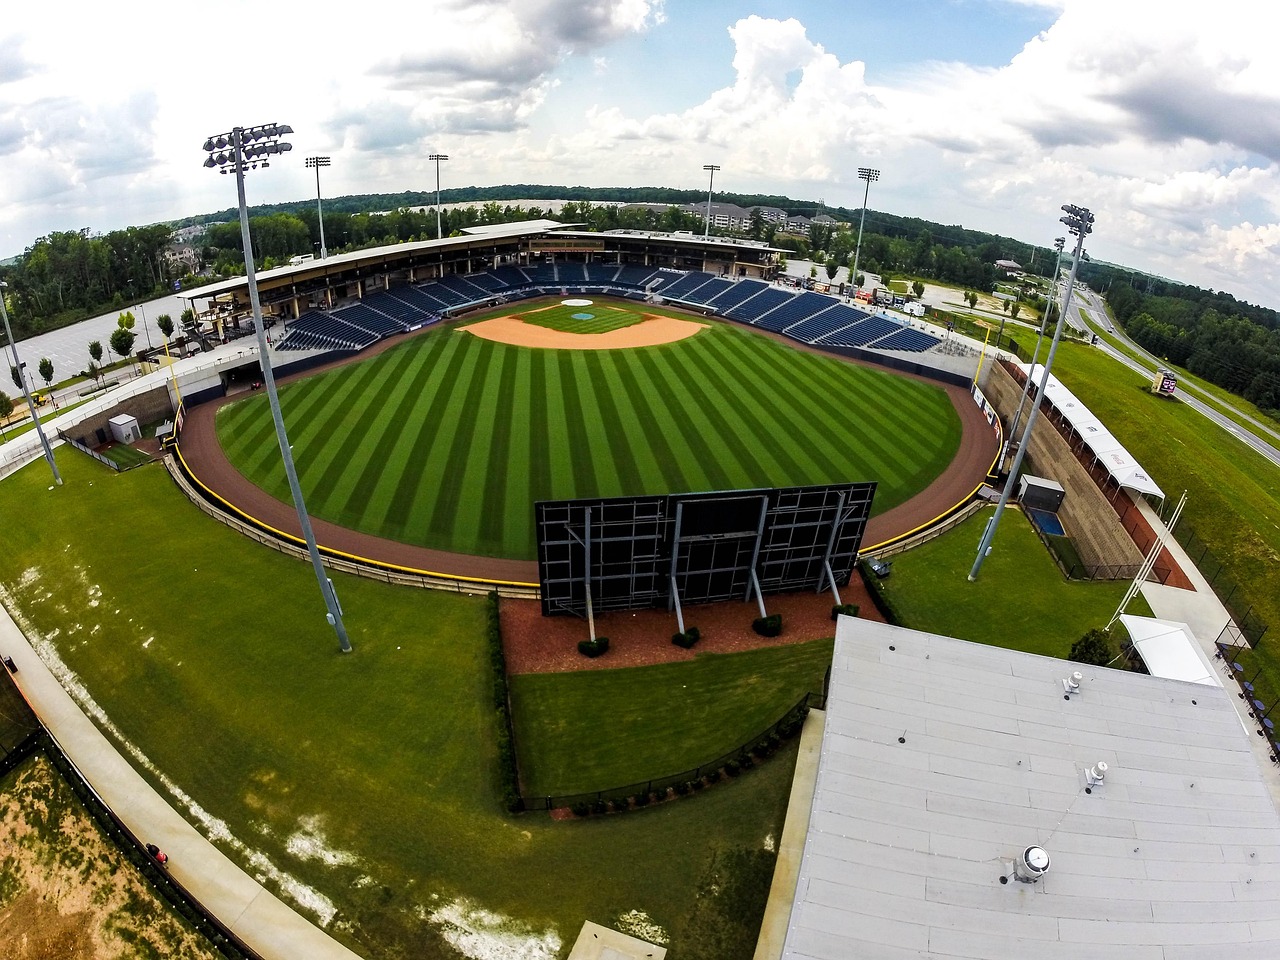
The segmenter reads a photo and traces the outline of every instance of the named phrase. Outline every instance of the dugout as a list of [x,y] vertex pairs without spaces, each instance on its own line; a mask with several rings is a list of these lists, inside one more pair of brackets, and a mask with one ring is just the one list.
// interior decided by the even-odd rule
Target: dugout
[[1063,502],[1066,490],[1058,483],[1050,479],[1028,475],[1024,475],[1019,479],[1018,497],[1023,507],[1057,513]]

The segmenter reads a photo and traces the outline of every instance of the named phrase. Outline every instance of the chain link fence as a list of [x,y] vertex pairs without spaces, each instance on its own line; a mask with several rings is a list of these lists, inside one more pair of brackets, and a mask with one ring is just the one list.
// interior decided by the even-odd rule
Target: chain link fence
[[1196,567],[1209,583],[1238,626],[1243,639],[1252,647],[1256,647],[1270,628],[1255,612],[1252,603],[1233,576],[1189,524],[1180,524],[1174,532],[1175,537]]

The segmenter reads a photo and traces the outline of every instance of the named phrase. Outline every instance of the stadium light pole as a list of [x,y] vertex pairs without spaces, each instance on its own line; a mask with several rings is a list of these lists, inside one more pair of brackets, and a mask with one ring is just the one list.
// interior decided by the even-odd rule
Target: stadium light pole
[[864,202],[861,215],[852,274],[850,278],[851,284],[855,289],[860,289],[857,279],[858,264],[860,256],[860,250],[868,198],[870,183],[878,180],[881,172],[877,169],[863,167],[858,169],[857,174],[858,178],[864,180],[866,184],[864,191]]
[[24,365],[20,360],[15,340],[12,333],[5,303],[8,283],[0,280],[0,316],[3,320],[4,329],[12,355],[14,368],[18,371],[18,378],[31,414],[36,432],[42,445],[44,455],[51,469],[54,479],[59,486],[63,483],[51,448],[40,421],[40,417],[25,376]]
[[428,159],[435,162],[437,203],[436,208],[437,232],[437,239],[442,239],[441,212],[440,168],[440,161],[449,161],[449,156],[442,154],[430,154]]
[[[1052,314],[1052,309],[1056,304],[1056,296],[1051,296],[1048,300],[1039,330],[1036,343],[1015,415],[1012,420],[1001,461],[1002,467],[1013,444],[1029,392],[1031,380],[1031,371],[1037,362],[1044,335]],[[1054,244],[1057,255],[1051,288],[1055,295],[1065,242],[1065,237],[1055,238]]]
[[203,166],[225,173],[235,172],[240,221],[250,301],[264,382],[268,395],[277,438],[294,503],[316,577],[327,608],[326,618],[337,634],[342,652],[350,652],[352,648],[342,619],[342,611],[331,581],[325,573],[303,497],[280,407],[261,311],[251,240],[244,182],[245,168],[269,167],[269,158],[290,151],[293,146],[280,138],[293,132],[290,126],[271,123],[247,128],[235,127],[228,133],[209,138],[204,145],[207,155]]
[[708,171],[710,175],[706,217],[704,228],[704,239],[709,237],[709,231],[711,214],[714,173],[722,168],[718,165],[712,164],[703,165],[704,170]]
[[1092,230],[1094,216],[1088,209],[1068,204],[1061,208],[1066,214],[1061,220],[1077,238],[1072,269],[1052,342],[1035,399],[1027,419],[1027,424],[995,512],[985,528],[974,563],[968,577],[968,581],[975,581],[991,545],[998,525],[1011,494],[1031,437],[1049,379],[1057,348],[1059,344],[1071,298],[1085,238]]
[[315,168],[317,193],[317,203],[320,239],[320,255],[322,260],[327,258],[327,249],[325,241],[320,185],[320,168],[331,166],[331,158],[327,156],[312,156],[305,159],[306,168]]

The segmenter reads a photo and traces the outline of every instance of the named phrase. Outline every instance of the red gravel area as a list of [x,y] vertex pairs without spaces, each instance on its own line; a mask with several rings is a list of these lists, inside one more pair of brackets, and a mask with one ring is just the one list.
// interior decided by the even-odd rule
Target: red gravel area
[[[669,642],[678,629],[675,613],[664,610],[612,611],[596,617],[596,635],[609,637],[610,649],[601,657],[589,658],[577,652],[577,641],[589,638],[587,622],[570,616],[542,617],[539,601],[503,600],[501,604],[501,626],[508,674],[560,672],[617,668],[690,660],[703,653],[728,653],[804,642],[834,636],[835,624],[830,618],[833,598],[828,590],[820,594],[803,592],[767,596],[766,610],[783,616],[783,633],[777,638],[763,638],[753,632],[750,624],[759,614],[756,603],[723,603],[684,608],[686,626],[697,626],[701,636],[694,648],[686,650]],[[840,592],[843,602],[860,604],[859,617],[882,621],[858,575]]]
[[[996,436],[966,389],[917,378],[946,390],[962,423],[962,440],[957,456],[938,478],[915,498],[869,520],[863,543],[873,546],[912,530],[957,506],[984,478],[997,450]],[[464,578],[527,584],[537,584],[537,562],[464,555],[396,542],[352,530],[312,517],[317,542],[323,547],[416,570]],[[233,396],[194,407],[187,414],[181,439],[181,454],[194,475],[210,489],[248,514],[282,531],[302,536],[293,505],[274,498],[242,476],[226,458],[215,436],[216,410]],[[357,355],[280,380],[285,383],[376,355],[403,342],[404,338],[394,336]],[[776,334],[775,338],[791,347],[831,356]],[[710,648],[705,632],[698,648]],[[675,628],[666,631],[666,640]]]

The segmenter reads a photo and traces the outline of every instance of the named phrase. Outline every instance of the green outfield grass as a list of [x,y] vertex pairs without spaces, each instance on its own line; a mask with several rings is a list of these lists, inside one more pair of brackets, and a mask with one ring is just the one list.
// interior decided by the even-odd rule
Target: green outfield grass
[[675,774],[718,757],[767,729],[807,692],[819,692],[832,655],[833,639],[733,654],[707,654],[690,661],[637,668],[513,676],[509,684],[524,787],[530,796],[561,795],[608,789]]
[[[541,499],[644,494],[875,480],[877,513],[904,502],[934,479],[954,457],[960,440],[960,422],[944,390],[930,384],[790,348],[760,335],[716,322],[685,342],[639,349],[584,351],[521,348],[486,341],[452,327],[438,328],[371,359],[289,385],[280,395],[308,505],[316,516],[378,536],[471,554],[532,559],[535,551],[532,504]],[[265,396],[254,394],[219,411],[217,437],[242,474],[282,499],[289,499]]]
[[[668,931],[682,958],[750,958],[763,901],[739,902],[707,894],[708,888],[766,890],[787,800],[795,754],[793,745],[735,781],[678,802],[585,822],[557,822],[543,815],[507,816],[500,809],[484,598],[399,587],[333,573],[355,652],[340,656],[309,566],[264,548],[209,519],[182,497],[159,465],[119,474],[65,447],[56,452],[66,484],[53,488],[43,460],[0,482],[0,577],[26,630],[66,664],[112,722],[113,732],[148,761],[142,772],[234,859],[309,917],[331,915],[328,931],[369,959],[563,956],[587,917],[610,925],[627,910],[642,910]],[[756,710],[755,685],[743,682],[743,673],[790,675],[787,647],[750,657],[749,671],[729,656],[687,665],[686,675],[724,699],[709,722],[731,725]],[[660,726],[671,707],[641,690],[643,676],[598,692],[627,703],[579,697],[603,728],[616,714],[634,726],[647,702]],[[464,914],[478,930],[473,948],[455,950],[447,940]],[[670,744],[680,768],[702,760]],[[548,930],[561,938],[558,955],[543,951]]]

